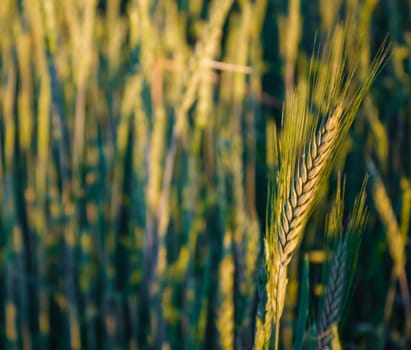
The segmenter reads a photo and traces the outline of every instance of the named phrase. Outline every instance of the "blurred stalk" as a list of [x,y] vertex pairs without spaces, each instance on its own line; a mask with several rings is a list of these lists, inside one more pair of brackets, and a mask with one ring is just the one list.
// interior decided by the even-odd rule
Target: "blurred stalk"
[[375,205],[381,220],[386,230],[388,247],[393,263],[392,273],[385,306],[384,317],[379,327],[379,334],[381,338],[381,347],[385,345],[386,333],[388,330],[388,323],[392,315],[392,305],[394,300],[396,285],[396,281],[399,281],[400,288],[404,305],[405,313],[405,334],[410,334],[411,330],[411,305],[408,284],[406,276],[405,264],[406,260],[405,251],[406,237],[402,236],[392,205],[382,181],[373,163],[370,159],[367,164],[368,168],[373,180],[373,196]]
[[[388,136],[383,123],[379,118],[378,110],[370,95],[365,97],[364,102],[364,113],[375,140],[372,144],[373,149],[376,146],[375,152],[378,158],[380,166],[384,169],[386,169],[388,160],[389,151],[388,140]],[[371,28],[373,13],[378,2],[374,0],[367,0],[362,6],[361,11],[361,16],[359,22],[359,29],[361,34],[358,38],[361,42],[361,58],[360,62],[361,66],[359,77],[362,80],[366,79],[367,72],[370,66],[371,58],[371,41],[372,35]]]
[[227,231],[224,235],[224,250],[222,260],[220,264],[219,279],[219,308],[216,323],[217,321],[217,328],[219,332],[219,342],[221,349],[226,350],[234,349],[235,345],[234,330],[234,278],[235,270],[233,254],[232,252],[233,248],[231,244],[232,233]]
[[300,42],[302,23],[302,18],[300,14],[300,0],[292,0],[288,2],[288,14],[287,18],[281,17],[279,19],[280,53],[284,63],[284,72],[285,90],[286,94],[293,92],[295,81],[295,70],[297,59],[299,42]]
[[[5,252],[4,262],[5,280],[5,308],[4,312],[5,328],[5,340],[7,349],[16,350],[22,348],[21,318],[24,318],[28,315],[23,315],[19,318],[19,311],[25,311],[19,304],[19,295],[22,285],[18,279],[17,271],[19,271],[18,253],[21,248],[21,238],[15,236],[20,232],[17,223],[17,218],[15,212],[15,202],[13,197],[14,184],[10,175],[6,173],[3,182],[3,197],[7,204],[3,208],[2,218],[3,224],[3,232],[7,237],[4,244]],[[22,277],[24,282],[24,274]]]

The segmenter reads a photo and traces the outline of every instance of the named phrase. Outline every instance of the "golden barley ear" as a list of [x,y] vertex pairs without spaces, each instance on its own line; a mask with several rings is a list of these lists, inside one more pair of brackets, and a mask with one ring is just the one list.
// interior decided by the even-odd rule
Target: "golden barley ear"
[[360,50],[349,36],[352,31],[352,22],[349,18],[346,22],[337,25],[324,44],[321,56],[313,56],[307,84],[301,83],[294,93],[290,93],[285,104],[283,130],[280,136],[279,167],[271,193],[271,212],[268,216],[267,231],[265,239],[265,261],[268,274],[266,288],[267,299],[266,304],[266,317],[264,326],[266,335],[265,344],[269,343],[271,336],[271,328],[275,323],[275,348],[278,348],[278,340],[280,321],[283,311],[287,285],[287,268],[303,236],[304,228],[318,200],[321,187],[328,179],[341,145],[345,138],[363,99],[370,85],[385,59],[387,53],[383,48],[377,55],[370,69],[367,79],[360,84],[355,78],[356,70],[360,57]]

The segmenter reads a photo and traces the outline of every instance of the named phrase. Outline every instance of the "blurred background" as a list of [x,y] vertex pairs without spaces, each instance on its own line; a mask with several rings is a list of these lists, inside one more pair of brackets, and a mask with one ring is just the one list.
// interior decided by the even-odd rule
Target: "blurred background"
[[[307,254],[310,267],[310,320],[315,318],[316,299],[321,292],[321,267],[325,260],[323,227],[336,187],[338,171],[346,176],[345,195],[348,209],[368,173],[367,193],[368,221],[361,247],[351,295],[338,331],[344,349],[409,349],[411,332],[411,311],[408,267],[411,197],[411,0],[279,0],[102,0],[2,0],[0,7],[0,349],[249,349],[253,348],[260,289],[264,289],[262,240],[266,227],[267,188],[275,158],[275,130],[281,129],[283,104],[288,91],[305,82],[310,58],[346,12],[354,18],[359,35],[352,38],[361,48],[357,80],[364,81],[374,55],[388,36],[389,58],[372,85],[337,160],[336,167],[305,232],[299,255]],[[291,266],[281,334],[281,348],[292,349],[302,259],[295,259]]]

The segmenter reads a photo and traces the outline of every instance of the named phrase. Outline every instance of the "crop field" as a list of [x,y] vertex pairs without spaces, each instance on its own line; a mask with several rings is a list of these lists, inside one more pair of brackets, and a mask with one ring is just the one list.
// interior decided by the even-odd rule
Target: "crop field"
[[130,349],[181,350],[204,349],[240,350],[337,349],[411,349],[410,242],[411,190],[411,0],[0,0],[0,350],[117,350]]

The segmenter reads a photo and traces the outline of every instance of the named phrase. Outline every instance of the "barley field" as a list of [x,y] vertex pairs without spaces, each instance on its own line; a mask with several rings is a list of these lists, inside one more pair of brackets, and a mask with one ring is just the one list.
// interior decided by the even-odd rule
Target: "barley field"
[[411,153],[411,0],[0,0],[0,349],[14,350],[231,349],[241,350],[292,349],[411,349],[411,320],[410,271]]

